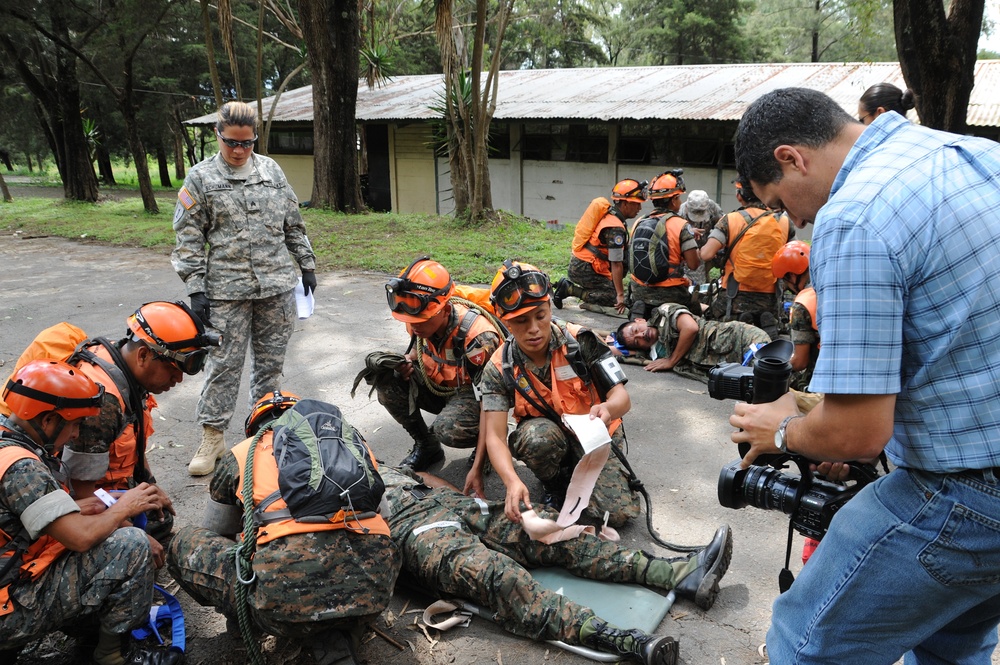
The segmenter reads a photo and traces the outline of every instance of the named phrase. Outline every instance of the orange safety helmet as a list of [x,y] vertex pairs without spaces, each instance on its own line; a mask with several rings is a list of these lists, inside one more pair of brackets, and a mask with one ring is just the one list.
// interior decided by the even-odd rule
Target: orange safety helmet
[[646,195],[645,190],[648,185],[648,181],[641,181],[634,179],[624,179],[615,185],[612,192],[612,200],[617,201],[630,201],[639,203],[643,203],[646,199]]
[[806,272],[809,268],[809,258],[811,246],[802,241],[794,240],[785,244],[777,251],[772,260],[772,271],[775,279],[783,279],[787,274],[800,275]]
[[197,374],[204,367],[208,353],[207,346],[218,346],[221,342],[221,337],[218,333],[206,330],[200,318],[183,302],[154,301],[140,306],[127,320],[128,329],[125,334],[135,341],[142,342],[160,357],[170,360],[182,371],[189,375]]
[[105,390],[102,385],[96,383],[77,369],[62,361],[51,359],[36,359],[24,365],[11,376],[1,394],[13,414],[25,421],[29,421],[46,412],[55,412],[67,422],[99,414]]
[[291,407],[301,399],[296,395],[280,391],[267,393],[255,403],[245,422],[245,432],[248,437],[254,436],[266,421],[276,418],[285,410]]
[[649,199],[655,199],[672,198],[678,196],[686,191],[686,187],[682,178],[683,169],[671,169],[655,177],[649,186]]
[[429,319],[441,311],[456,289],[448,271],[439,263],[426,256],[417,259],[397,277],[391,279],[386,283],[387,301],[393,317],[405,323],[420,323]]
[[507,259],[497,272],[491,284],[490,301],[501,320],[508,320],[518,316],[549,300],[552,292],[550,280],[546,274],[532,265]]

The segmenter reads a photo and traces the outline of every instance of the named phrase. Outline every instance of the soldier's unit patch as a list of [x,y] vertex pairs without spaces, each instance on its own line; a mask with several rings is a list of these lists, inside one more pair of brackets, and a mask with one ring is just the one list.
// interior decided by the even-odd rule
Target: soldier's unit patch
[[189,192],[186,187],[182,187],[178,193],[178,198],[181,203],[185,209],[190,210],[197,202]]
[[482,365],[486,358],[486,353],[485,349],[480,348],[468,352],[466,356],[470,363],[477,366]]

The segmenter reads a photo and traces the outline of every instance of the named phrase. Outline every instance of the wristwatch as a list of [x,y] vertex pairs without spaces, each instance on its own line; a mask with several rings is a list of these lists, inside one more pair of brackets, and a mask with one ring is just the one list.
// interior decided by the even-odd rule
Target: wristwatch
[[803,417],[800,413],[795,415],[791,415],[783,419],[775,433],[774,442],[777,449],[783,453],[788,453],[787,446],[788,445],[786,431],[788,425],[792,420]]

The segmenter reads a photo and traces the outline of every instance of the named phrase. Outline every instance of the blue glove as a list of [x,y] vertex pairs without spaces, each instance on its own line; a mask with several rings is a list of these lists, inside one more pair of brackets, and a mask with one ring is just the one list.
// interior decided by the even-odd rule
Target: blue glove
[[314,271],[310,270],[302,270],[302,282],[305,295],[309,295],[311,292],[315,292],[317,286],[317,282]]

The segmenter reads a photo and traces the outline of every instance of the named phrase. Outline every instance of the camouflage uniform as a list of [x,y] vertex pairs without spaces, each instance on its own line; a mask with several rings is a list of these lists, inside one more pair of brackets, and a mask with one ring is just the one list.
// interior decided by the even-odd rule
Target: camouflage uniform
[[[728,319],[726,317],[728,297],[724,289],[720,290],[714,297],[706,317],[717,320],[737,320],[759,323],[761,314],[768,311],[777,318],[778,312],[778,299],[775,292],[766,293],[743,291],[739,291],[736,297],[732,300],[731,313]],[[723,246],[723,251],[735,238],[729,238],[729,216],[720,219],[710,233],[708,237],[718,240]],[[795,237],[795,230],[793,225],[789,224],[787,237],[784,242],[792,241]],[[768,268],[768,276],[773,277],[770,273]]]
[[[568,479],[576,465],[583,456],[583,449],[575,437],[571,439],[561,427],[545,417],[523,418],[508,438],[508,445],[514,458],[523,461],[541,482],[558,482],[559,477]],[[629,474],[619,459],[613,453],[609,458],[595,485],[590,503],[584,514],[601,521],[606,510],[610,515],[609,524],[617,528],[637,516],[640,510],[639,495],[629,489]],[[483,395],[482,404],[484,411],[507,411],[514,407],[516,388],[507,386],[500,370],[492,362],[484,369],[480,389]],[[577,337],[583,360],[591,367],[610,352],[607,346],[590,331],[583,328]],[[517,348],[515,343],[513,350],[515,360],[550,388],[550,362],[539,368]],[[566,342],[565,324],[556,324],[550,342],[550,353]],[[613,445],[624,451],[624,428],[619,427],[613,435]]]
[[243,179],[218,154],[192,167],[178,196],[173,225],[178,241],[171,258],[174,268],[185,283],[188,294],[204,292],[211,301],[211,322],[223,335],[222,346],[212,348],[197,413],[198,422],[224,431],[233,414],[247,346],[251,344],[251,372],[250,405],[268,392],[279,390],[285,351],[296,319],[293,290],[297,280],[295,261],[304,270],[315,270],[315,257],[305,232],[296,197],[279,166],[270,158],[253,154],[251,174]]
[[[480,415],[479,401],[474,394],[473,384],[478,383],[483,367],[500,344],[501,336],[495,330],[482,332],[472,339],[467,339],[463,365],[457,385],[432,385],[438,391],[456,390],[452,395],[436,395],[419,373],[419,368],[414,367],[414,373],[408,381],[395,374],[376,384],[378,400],[395,420],[418,442],[425,441],[428,434],[436,443],[455,448],[475,448],[478,439]],[[455,356],[452,332],[459,326],[467,308],[453,303],[448,321],[441,335],[445,341],[444,348],[439,348],[440,340],[432,339],[425,340],[429,354],[454,361]],[[410,392],[412,381],[417,386],[416,411],[410,413]],[[420,409],[437,415],[429,429],[419,411]]]
[[[399,568],[399,554],[395,543],[387,536],[357,534],[344,529],[287,535],[258,546],[252,563],[256,581],[249,593],[250,614],[256,626],[265,633],[290,638],[305,637],[330,630],[347,630],[377,617],[389,603]],[[187,526],[178,530],[167,551],[167,569],[186,592],[202,605],[213,606],[230,618],[236,619],[235,566],[233,554],[234,540],[201,527]],[[210,485],[211,501],[232,506],[242,517],[242,507],[236,498],[239,479],[238,463],[233,454],[227,452],[220,461]]]
[[[64,446],[62,457],[66,459],[69,476],[73,481],[95,482],[99,488],[124,490],[134,487],[140,482],[156,483],[155,476],[145,470],[136,475],[137,455],[133,452],[137,445],[137,433],[139,414],[133,413],[129,401],[115,394],[122,390],[104,368],[97,364],[82,360],[75,364],[97,383],[115,387],[106,392],[99,415],[82,419],[78,437]],[[173,514],[163,510],[162,515],[150,512],[147,516],[146,532],[162,543],[166,543],[173,528]],[[152,410],[158,406],[155,397],[143,390],[137,401],[142,404],[142,420],[147,444],[154,432]],[[137,387],[142,390],[126,365],[118,367],[106,350],[98,346],[90,350],[119,369]],[[126,340],[120,340],[117,344],[120,348]]]
[[[688,219],[694,229],[701,229],[705,231],[698,243],[699,247],[703,246],[708,238],[708,233],[716,221],[726,213],[714,200],[709,200],[709,207],[705,214],[705,220],[692,220],[693,214],[689,214],[687,201],[682,203],[678,212],[680,216]],[[707,275],[710,266],[703,263],[697,268],[692,270],[684,266],[684,272],[686,277],[691,280],[693,285],[697,287],[708,281]]]
[[679,337],[676,321],[681,314],[692,315],[698,323],[699,330],[693,345],[686,355],[673,369],[675,373],[706,382],[708,370],[722,362],[741,362],[744,354],[751,344],[770,342],[770,337],[762,330],[746,323],[711,321],[694,315],[687,309],[677,304],[667,303],[658,307],[648,323],[659,330],[659,338],[649,354],[652,359],[669,357]]
[[[13,612],[0,616],[0,643],[5,649],[19,647],[88,616],[94,616],[107,632],[123,634],[147,620],[153,592],[154,570],[146,535],[138,529],[125,528],[117,530],[101,543],[84,552],[65,552],[52,562],[37,580],[17,581],[11,587],[10,596],[14,604]],[[36,459],[23,459],[14,463],[0,479],[0,530],[14,536],[26,530],[20,519],[27,509],[44,497],[63,490],[47,463]],[[75,504],[63,503],[50,513],[48,523],[77,510]],[[0,415],[0,426],[26,436],[20,429]],[[30,539],[37,539],[39,534],[29,534]],[[26,449],[36,452],[27,444]]]
[[[415,577],[417,582],[430,591],[466,598],[494,612],[493,618],[508,632],[536,640],[560,640],[570,644],[580,644],[580,629],[595,612],[538,584],[525,569],[557,565],[580,577],[622,583],[647,583],[643,572],[650,555],[587,535],[551,545],[531,541],[524,530],[505,516],[503,502],[489,502],[465,496],[449,488],[427,489],[417,480],[382,466],[386,490],[383,514],[402,553],[404,572]],[[693,567],[686,560],[669,564],[672,570],[655,585],[668,590]],[[554,520],[556,511],[539,509],[541,515]]]
[[613,307],[617,299],[617,295],[612,280],[596,272],[590,263],[573,256],[570,260],[568,275],[569,279],[583,291],[580,300],[587,303],[607,307]]
[[807,391],[816,362],[819,350],[819,334],[812,326],[811,316],[805,306],[800,303],[794,302],[791,307],[789,325],[791,342],[796,345],[803,344],[810,344],[810,357],[806,368],[799,372],[793,373],[791,387],[801,391]]

